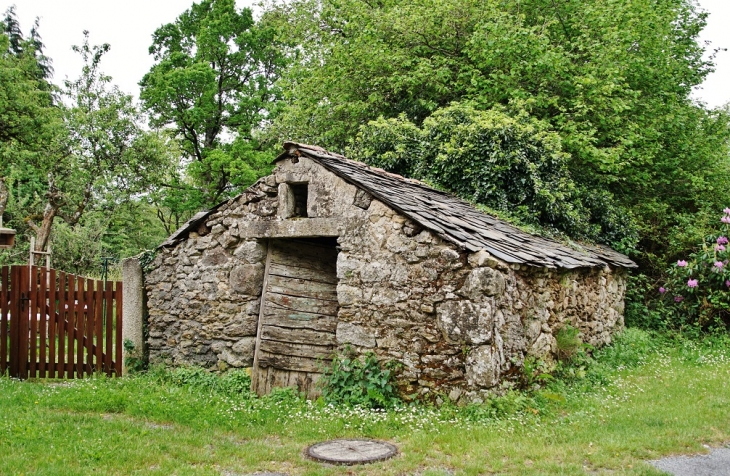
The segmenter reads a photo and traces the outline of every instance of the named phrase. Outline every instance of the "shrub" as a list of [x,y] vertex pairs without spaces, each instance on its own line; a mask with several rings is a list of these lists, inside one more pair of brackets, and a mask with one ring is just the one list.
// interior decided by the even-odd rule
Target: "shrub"
[[700,331],[727,329],[730,324],[730,272],[727,270],[730,256],[728,240],[730,233],[730,208],[726,208],[720,222],[719,230],[715,233],[708,235],[697,251],[691,254],[685,259],[680,259],[668,269],[666,282],[656,291],[660,294],[659,307],[667,327],[683,330]]
[[371,408],[389,408],[400,402],[397,391],[392,382],[394,363],[387,363],[382,367],[373,353],[368,353],[363,359],[344,357],[335,357],[330,368],[326,369],[320,381],[322,392],[322,397],[326,403],[341,404]]
[[399,174],[425,181],[431,185],[448,191],[466,200],[486,207],[523,225],[535,225],[576,238],[603,242],[623,251],[632,251],[638,239],[638,229],[631,214],[619,204],[609,192],[578,187],[569,170],[569,155],[565,152],[559,135],[546,123],[524,114],[510,115],[507,110],[497,107],[483,111],[468,103],[453,103],[449,106],[438,109],[419,126],[409,121],[405,115],[389,119],[381,118],[362,126],[355,142],[347,153],[354,158]]

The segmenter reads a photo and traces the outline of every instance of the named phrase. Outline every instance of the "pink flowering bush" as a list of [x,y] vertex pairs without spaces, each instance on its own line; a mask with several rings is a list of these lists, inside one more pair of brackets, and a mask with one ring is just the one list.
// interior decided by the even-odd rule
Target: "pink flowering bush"
[[657,290],[660,314],[669,328],[698,328],[704,330],[730,327],[730,272],[728,268],[730,253],[726,247],[730,233],[730,208],[726,208],[718,222],[718,232],[707,237],[698,250],[685,259],[680,259],[668,269],[666,281]]

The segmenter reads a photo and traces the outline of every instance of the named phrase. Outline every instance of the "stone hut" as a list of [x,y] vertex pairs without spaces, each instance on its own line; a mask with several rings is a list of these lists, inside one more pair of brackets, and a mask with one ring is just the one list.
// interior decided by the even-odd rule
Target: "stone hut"
[[149,317],[149,353],[151,361],[221,370],[233,367],[251,367],[254,391],[265,393],[275,386],[294,386],[314,397],[317,393],[315,382],[334,354],[347,349],[360,355],[373,351],[380,360],[401,362],[397,380],[403,394],[447,395],[453,400],[477,398],[519,369],[527,356],[549,359],[557,352],[555,335],[567,324],[579,330],[582,341],[595,346],[605,345],[623,324],[626,269],[636,265],[625,256],[603,246],[569,246],[525,232],[475,209],[471,204],[415,181],[355,162],[313,146],[286,142],[272,174],[259,180],[244,193],[194,217],[164,242],[145,279]]

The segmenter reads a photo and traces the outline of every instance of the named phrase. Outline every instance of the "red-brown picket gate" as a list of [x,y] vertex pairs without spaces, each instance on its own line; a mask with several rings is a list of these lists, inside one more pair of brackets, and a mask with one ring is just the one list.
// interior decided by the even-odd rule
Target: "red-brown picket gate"
[[5,266],[0,269],[0,371],[18,379],[37,378],[79,378],[97,372],[103,372],[110,376],[121,375],[122,349],[122,283],[96,281],[51,269],[32,266]]

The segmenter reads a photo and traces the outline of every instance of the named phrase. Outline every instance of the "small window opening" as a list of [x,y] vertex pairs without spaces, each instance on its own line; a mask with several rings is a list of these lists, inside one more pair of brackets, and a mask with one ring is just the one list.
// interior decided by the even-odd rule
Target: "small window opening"
[[299,183],[297,184],[290,184],[291,191],[294,198],[294,206],[293,213],[292,217],[307,217],[308,183]]

